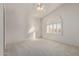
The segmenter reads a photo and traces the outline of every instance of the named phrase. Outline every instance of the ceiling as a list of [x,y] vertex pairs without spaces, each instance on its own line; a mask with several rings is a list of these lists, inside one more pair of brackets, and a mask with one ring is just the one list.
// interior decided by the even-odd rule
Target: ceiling
[[52,11],[53,11],[57,8],[63,4],[60,3],[46,3],[42,4],[44,6],[44,10],[42,11],[37,11],[36,7],[37,6],[33,5],[33,9],[32,10],[31,15],[35,17],[42,17],[46,15]]
[[33,4],[35,3],[28,3],[24,4],[6,4],[5,6],[7,11],[10,11],[8,10],[12,11],[17,10],[16,12],[20,13],[24,13],[26,17],[35,18],[40,18],[46,15],[57,8],[63,4],[61,3],[42,3],[44,6],[44,10],[40,12],[38,11],[37,11],[36,7],[37,3]]

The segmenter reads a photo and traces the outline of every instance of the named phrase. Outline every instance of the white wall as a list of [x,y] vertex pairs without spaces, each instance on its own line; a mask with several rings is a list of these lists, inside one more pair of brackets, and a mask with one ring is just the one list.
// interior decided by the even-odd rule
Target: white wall
[[0,4],[0,55],[3,55],[3,4]]
[[[64,4],[59,8],[53,12],[49,15],[44,18],[43,20],[43,24],[42,28],[43,30],[42,35],[43,33],[43,38],[54,40],[68,44],[79,46],[79,4],[75,4],[71,3],[73,4]],[[53,20],[54,15],[55,16],[58,16],[56,17],[61,16],[63,20],[63,37],[61,36],[62,37],[50,34],[46,34],[46,21],[49,20],[50,23],[50,20],[49,19]]]
[[40,22],[39,18],[36,18],[31,15],[33,9],[32,8],[31,4],[5,4],[5,8],[6,14],[5,12],[6,16],[6,37],[5,41],[6,39],[6,44],[8,44],[18,42],[25,40],[27,40],[33,35],[29,33],[28,33],[32,26],[34,26],[36,29],[36,36],[39,37],[40,37],[40,29],[39,31],[40,27],[39,29],[40,23]]

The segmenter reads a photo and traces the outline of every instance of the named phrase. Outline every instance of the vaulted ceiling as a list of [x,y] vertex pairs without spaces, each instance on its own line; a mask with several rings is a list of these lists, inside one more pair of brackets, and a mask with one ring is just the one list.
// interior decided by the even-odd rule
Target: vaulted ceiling
[[39,10],[38,12],[36,8],[38,7],[36,7],[37,3],[28,3],[24,4],[5,4],[6,10],[8,12],[16,10],[15,11],[19,13],[17,14],[22,13],[23,14],[24,12],[24,14],[28,19],[28,17],[33,18],[40,18],[46,15],[57,8],[63,4],[61,3],[42,3],[44,6],[44,10],[39,12]]
[[37,8],[38,7],[34,6],[33,7],[31,15],[33,14],[33,16],[38,17],[42,17],[46,15],[52,11],[53,11],[57,8],[63,4],[60,3],[43,3],[42,5],[44,6],[44,10],[42,11],[37,11],[36,7]]

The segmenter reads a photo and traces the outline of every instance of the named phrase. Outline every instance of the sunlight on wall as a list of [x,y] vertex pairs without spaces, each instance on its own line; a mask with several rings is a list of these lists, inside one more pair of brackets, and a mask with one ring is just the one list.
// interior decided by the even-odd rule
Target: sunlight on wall
[[57,24],[57,32],[61,32],[61,24],[59,24],[61,23]]
[[35,27],[31,27],[29,31],[30,34],[32,34],[32,39],[35,40],[36,40],[36,34]]
[[57,24],[53,24],[54,28],[54,34],[56,32],[57,28]]
[[31,33],[35,31],[35,27],[31,27],[29,31],[29,33]]
[[49,33],[49,28],[50,28],[48,24],[47,26],[47,33]]
[[33,40],[36,40],[36,32],[33,32]]

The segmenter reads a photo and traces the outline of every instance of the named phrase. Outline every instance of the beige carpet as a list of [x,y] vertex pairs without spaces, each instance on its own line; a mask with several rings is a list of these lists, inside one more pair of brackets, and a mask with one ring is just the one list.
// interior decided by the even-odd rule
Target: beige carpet
[[11,44],[6,46],[6,49],[5,52],[6,50],[5,55],[12,56],[79,56],[79,48],[77,47],[75,47],[67,45],[53,41],[42,39],[38,39],[36,40],[32,40],[26,41],[28,40],[18,43]]

